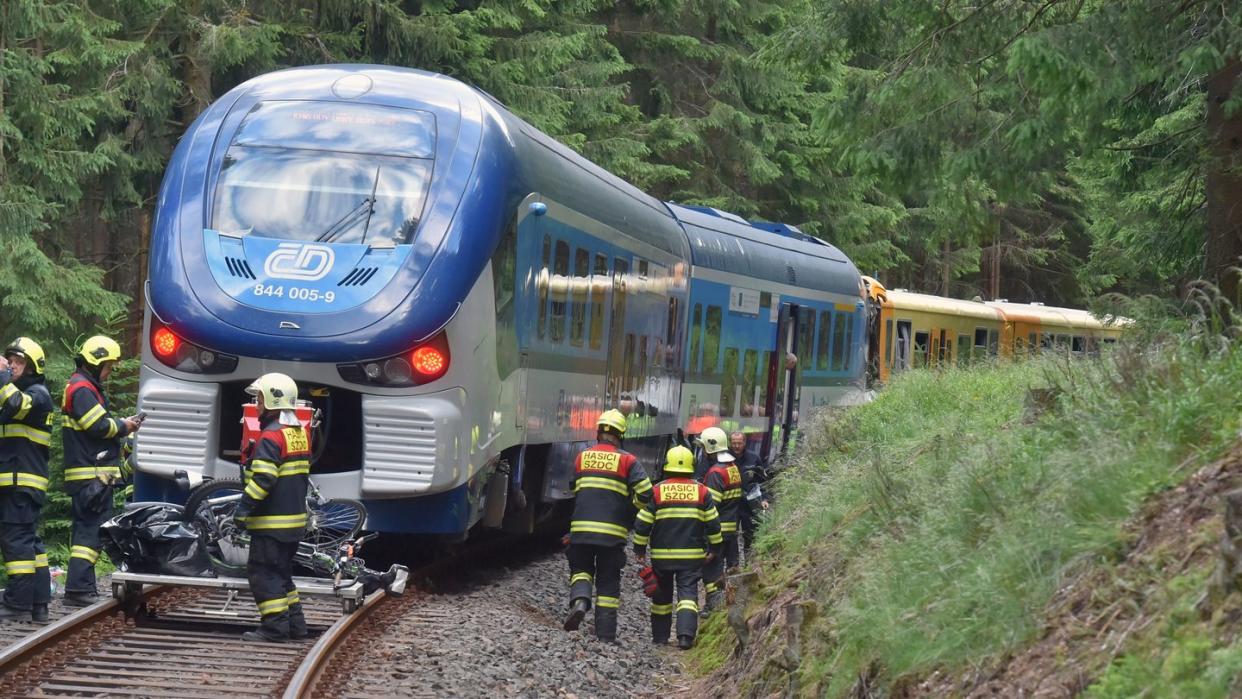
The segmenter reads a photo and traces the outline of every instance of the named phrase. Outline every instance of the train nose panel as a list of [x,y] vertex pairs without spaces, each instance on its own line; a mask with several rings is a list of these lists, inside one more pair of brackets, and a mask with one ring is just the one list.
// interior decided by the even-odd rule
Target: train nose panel
[[408,396],[382,396],[368,395],[363,397],[363,424],[365,437],[361,496],[371,498],[397,497],[445,490],[461,484],[469,475],[462,472],[463,459],[462,430],[465,393],[459,388],[430,395]]
[[232,236],[208,229],[203,232],[208,265],[214,279],[223,291],[239,303],[268,311],[303,314],[335,313],[359,306],[368,301],[387,285],[408,257],[412,246],[376,247],[364,244],[331,244],[292,241],[254,236]]

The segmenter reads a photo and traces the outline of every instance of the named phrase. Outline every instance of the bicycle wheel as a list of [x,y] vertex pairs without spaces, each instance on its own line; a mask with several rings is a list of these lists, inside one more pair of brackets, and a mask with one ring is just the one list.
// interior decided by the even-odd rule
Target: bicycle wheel
[[365,507],[358,501],[346,499],[332,499],[318,503],[308,503],[308,530],[303,540],[319,550],[334,552],[336,547],[355,536],[363,527],[366,517]]
[[231,519],[241,498],[244,486],[240,479],[218,479],[203,484],[192,490],[186,501],[183,520],[192,523],[199,529],[210,564],[218,575],[229,577],[244,577],[246,573],[246,561],[248,557],[248,544],[244,538],[238,542],[222,534],[222,524]]
[[184,521],[197,521],[201,510],[205,508],[213,510],[221,510],[227,506],[230,514],[236,503],[241,498],[232,496],[240,496],[244,489],[244,483],[239,479],[216,479],[202,484],[190,491],[185,504],[183,517]]

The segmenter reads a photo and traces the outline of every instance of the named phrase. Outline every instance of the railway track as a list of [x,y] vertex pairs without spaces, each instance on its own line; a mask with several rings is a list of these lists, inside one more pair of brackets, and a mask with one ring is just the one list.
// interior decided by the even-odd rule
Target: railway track
[[118,601],[110,598],[50,623],[0,652],[0,697],[104,696],[203,699],[210,697],[304,697],[331,653],[347,642],[358,621],[386,603],[383,593],[375,593],[358,613],[342,616],[338,600],[304,597],[310,638],[286,643],[244,642],[239,634],[259,621],[247,594],[230,599],[228,591],[185,588],[153,588],[143,592],[143,614],[128,619]]
[[[449,634],[455,618],[441,609],[421,610],[418,605],[421,593],[411,588],[402,598],[374,592],[354,613],[342,614],[340,599],[302,595],[310,633],[307,639],[283,643],[243,642],[239,635],[260,621],[248,594],[218,589],[148,586],[129,606],[128,616],[121,602],[110,597],[80,611],[54,610],[52,622],[41,625],[18,623],[0,627],[0,697],[153,697],[161,699],[202,699],[230,696],[235,698],[336,696],[383,668],[360,668],[357,662],[372,640],[392,631]],[[512,541],[497,540],[442,558],[411,572],[411,578],[437,588],[477,566],[525,557],[525,547],[512,548]],[[384,693],[383,684],[375,684],[379,693]]]

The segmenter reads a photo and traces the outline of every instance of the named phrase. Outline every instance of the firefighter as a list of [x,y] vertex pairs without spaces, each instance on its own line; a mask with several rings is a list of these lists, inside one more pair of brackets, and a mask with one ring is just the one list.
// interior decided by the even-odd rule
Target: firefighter
[[626,428],[625,416],[617,410],[607,410],[597,420],[597,444],[579,454],[576,461],[573,487],[576,497],[570,530],[567,554],[570,570],[570,610],[564,622],[565,631],[576,630],[590,608],[593,589],[595,594],[595,634],[602,641],[614,643],[616,639],[617,616],[620,602],[620,575],[625,562],[625,547],[637,510],[643,508],[649,499],[652,486],[641,463],[621,447]]
[[766,473],[757,455],[746,449],[746,438],[744,432],[736,431],[730,434],[730,450],[741,475],[743,496],[740,508],[740,517],[743,551],[749,556],[761,512],[769,510],[770,504],[763,491],[762,485],[766,480]]
[[29,618],[37,622],[47,622],[51,584],[46,553],[37,531],[39,515],[45,501],[49,475],[48,468],[54,404],[45,382],[45,355],[41,347],[30,338],[20,337],[8,345],[0,359],[0,550],[3,554],[8,581],[0,608],[0,619]]
[[740,507],[742,496],[742,482],[740,473],[728,448],[728,438],[724,431],[716,426],[704,430],[700,436],[700,441],[711,465],[708,469],[703,481],[717,506],[723,540],[721,555],[717,557],[703,569],[706,594],[706,613],[720,606],[723,600],[725,570],[734,568],[738,562],[738,536]]
[[113,509],[112,488],[121,476],[120,457],[122,439],[140,428],[136,418],[116,418],[111,416],[103,386],[122,354],[118,342],[103,336],[93,336],[83,343],[75,360],[77,366],[64,391],[61,408],[63,415],[62,435],[65,491],[72,497],[73,525],[69,567],[64,602],[71,606],[86,606],[98,599],[94,567],[100,552],[99,526],[111,516]]
[[[652,641],[660,646],[668,642],[672,625],[672,616],[675,608],[678,646],[684,650],[693,646],[698,624],[698,586],[704,564],[719,556],[714,550],[722,543],[718,513],[707,487],[692,480],[694,469],[694,457],[690,449],[677,445],[667,452],[663,472],[667,478],[655,486],[650,504],[638,513],[633,542],[635,554],[641,564],[649,547],[653,568],[658,578],[658,587],[651,606]],[[677,602],[673,606],[674,592]]]
[[245,470],[246,484],[234,518],[237,527],[249,531],[250,537],[247,576],[261,619],[259,628],[243,633],[242,640],[277,642],[306,637],[306,622],[299,594],[292,580],[293,560],[307,525],[306,497],[310,466],[309,436],[296,416],[297,385],[289,375],[270,373],[260,377],[246,388],[246,392],[255,397],[262,431],[251,452]]

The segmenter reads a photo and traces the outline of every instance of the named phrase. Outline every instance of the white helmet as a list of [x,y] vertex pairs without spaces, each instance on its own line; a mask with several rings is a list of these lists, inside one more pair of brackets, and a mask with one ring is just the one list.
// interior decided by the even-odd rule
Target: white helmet
[[707,454],[714,454],[728,449],[729,446],[727,434],[719,427],[710,427],[703,430],[699,438],[699,441]]
[[268,373],[258,378],[245,389],[248,395],[261,395],[263,399],[263,405],[266,410],[295,410],[298,391],[296,382],[290,377],[281,373]]

